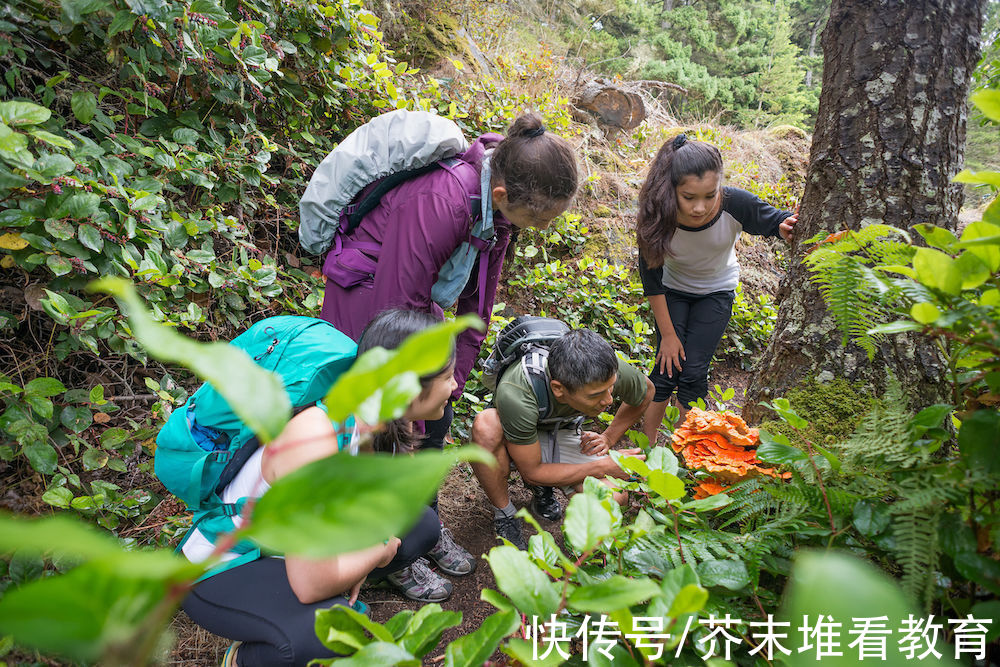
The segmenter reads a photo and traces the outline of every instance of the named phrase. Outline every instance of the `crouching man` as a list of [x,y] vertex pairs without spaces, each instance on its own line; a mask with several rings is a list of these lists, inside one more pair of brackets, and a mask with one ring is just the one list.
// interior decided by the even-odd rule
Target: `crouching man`
[[[613,486],[606,476],[628,478],[607,452],[640,419],[655,393],[654,386],[644,373],[617,358],[609,343],[593,331],[581,329],[566,334],[552,343],[548,350],[537,349],[506,370],[497,385],[492,407],[481,412],[474,420],[471,439],[496,457],[497,465],[473,464],[473,470],[494,508],[496,534],[525,550],[526,542],[508,492],[508,478],[512,461],[526,484],[544,487],[561,487],[568,495],[581,490],[586,477],[595,477]],[[603,434],[579,431],[583,417],[596,417],[619,399],[623,403]],[[625,497],[624,493],[615,497],[622,503]],[[636,454],[639,450],[630,450],[622,453]]]

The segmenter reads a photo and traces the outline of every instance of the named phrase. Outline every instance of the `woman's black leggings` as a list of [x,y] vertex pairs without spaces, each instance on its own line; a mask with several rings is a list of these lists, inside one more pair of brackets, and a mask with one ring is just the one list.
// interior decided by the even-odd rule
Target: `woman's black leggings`
[[[290,587],[283,559],[264,557],[213,576],[196,585],[183,602],[182,608],[194,622],[212,633],[243,643],[238,650],[238,664],[242,667],[277,667],[306,665],[311,659],[335,657],[333,653],[320,642],[315,633],[315,610],[348,604],[346,598],[339,596],[310,604],[300,603]],[[436,512],[428,507],[417,524],[402,540],[395,557],[386,567],[373,570],[369,577],[374,578],[406,567],[433,547],[439,538],[440,525]]]
[[[669,314],[675,331],[682,344],[686,358],[680,361],[682,370],[669,378],[666,373],[660,373],[658,364],[654,363],[654,367],[649,376],[656,389],[654,403],[668,400],[676,388],[678,401],[683,406],[708,395],[708,372],[713,355],[724,333],[731,315],[735,291],[716,292],[705,295],[695,295],[668,289],[665,294]],[[661,336],[658,328],[654,326],[657,334],[657,353],[661,343]]]

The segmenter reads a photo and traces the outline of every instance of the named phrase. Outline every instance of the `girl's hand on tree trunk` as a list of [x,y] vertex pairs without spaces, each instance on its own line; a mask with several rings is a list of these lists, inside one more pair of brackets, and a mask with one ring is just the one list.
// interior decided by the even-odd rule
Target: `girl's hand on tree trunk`
[[782,221],[779,226],[779,235],[787,242],[791,242],[794,236],[794,226],[797,222],[797,209],[795,213]]
[[656,360],[660,374],[665,373],[672,379],[674,371],[681,372],[681,360],[686,360],[686,356],[681,342],[675,333],[671,332],[669,336],[663,336],[657,353]]

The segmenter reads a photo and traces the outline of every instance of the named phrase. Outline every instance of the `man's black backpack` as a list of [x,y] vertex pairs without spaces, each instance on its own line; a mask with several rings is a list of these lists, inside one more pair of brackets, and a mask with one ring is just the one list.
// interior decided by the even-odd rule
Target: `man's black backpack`
[[531,384],[538,404],[539,420],[543,421],[549,417],[552,409],[548,396],[548,386],[549,380],[546,370],[548,347],[555,340],[570,332],[570,327],[562,321],[551,318],[532,316],[519,316],[510,322],[499,332],[492,352],[483,363],[482,383],[489,389],[495,391],[500,379],[509,367],[520,361]]

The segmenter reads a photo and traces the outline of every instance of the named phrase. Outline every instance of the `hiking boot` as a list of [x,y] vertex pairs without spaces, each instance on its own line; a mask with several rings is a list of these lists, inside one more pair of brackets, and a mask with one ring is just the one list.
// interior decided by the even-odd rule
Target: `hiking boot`
[[449,598],[452,591],[452,583],[431,570],[426,560],[422,558],[414,562],[410,566],[387,575],[386,580],[406,597],[412,600],[424,603],[441,602]]
[[444,573],[456,576],[467,575],[475,569],[476,561],[472,555],[454,541],[449,529],[442,526],[439,539],[435,546],[427,553],[427,557],[433,560]]
[[563,518],[563,511],[561,506],[555,497],[554,492],[552,487],[540,486],[531,487],[533,492],[533,498],[529,506],[531,512],[536,515],[553,522],[558,521]]
[[497,536],[507,540],[520,550],[527,551],[527,543],[523,535],[522,529],[519,520],[513,517],[494,518],[494,527]]

